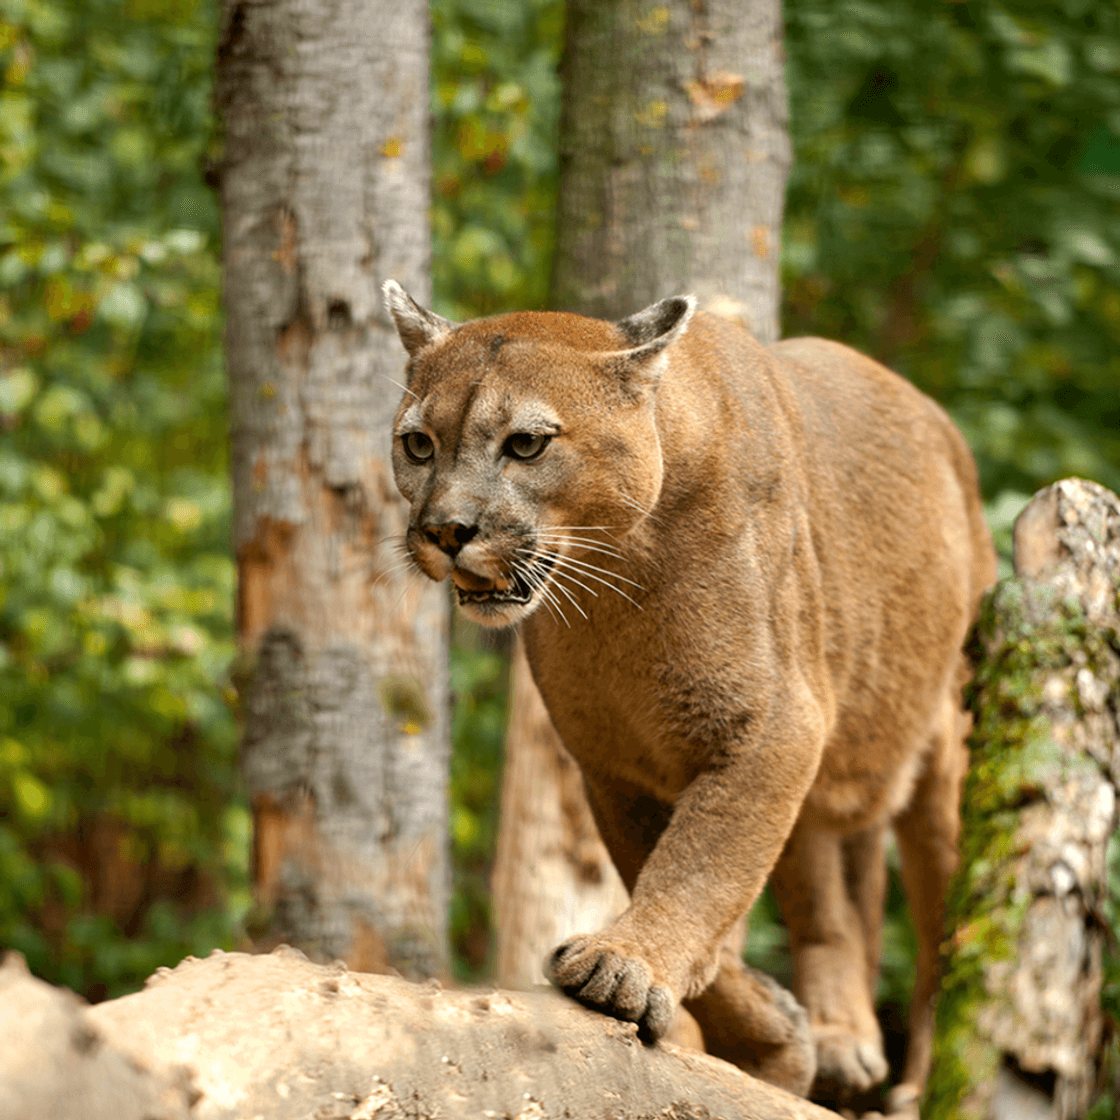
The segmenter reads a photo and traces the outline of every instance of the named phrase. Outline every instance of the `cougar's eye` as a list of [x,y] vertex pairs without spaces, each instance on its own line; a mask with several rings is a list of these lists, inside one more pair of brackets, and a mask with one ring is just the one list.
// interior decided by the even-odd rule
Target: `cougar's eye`
[[422,432],[405,432],[401,437],[402,445],[407,456],[410,461],[417,464],[425,462],[431,459],[434,453],[434,446],[430,437]]
[[550,437],[545,435],[526,433],[514,433],[505,441],[504,450],[507,455],[513,458],[523,460],[533,459],[540,455],[549,441]]

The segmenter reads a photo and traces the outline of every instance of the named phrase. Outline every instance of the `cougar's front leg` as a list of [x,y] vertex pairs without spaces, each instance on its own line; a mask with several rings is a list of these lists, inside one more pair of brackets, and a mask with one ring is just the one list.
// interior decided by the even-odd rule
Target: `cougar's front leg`
[[[602,933],[571,938],[557,949],[548,963],[553,982],[569,994],[608,1013],[637,1022],[644,1037],[655,1040],[667,1032],[681,999],[703,993],[719,971],[721,945],[736,920],[753,904],[779,854],[815,772],[821,743],[820,721],[811,710],[800,718],[787,706],[783,726],[719,752],[720,763],[700,773],[681,794],[660,834],[643,819],[640,805],[592,779],[588,782],[592,803],[605,840],[631,890],[631,906]],[[750,1032],[752,1015],[772,1044],[804,1046],[792,999],[784,1011],[764,983],[736,983],[732,977],[730,999],[743,1005],[738,1013]],[[804,1061],[775,1065],[774,1069],[797,1067],[802,1071],[792,1079],[781,1073],[772,1079],[804,1093],[803,1070],[812,1066],[811,1053]],[[646,859],[634,875],[641,853],[653,840]]]
[[[663,1036],[672,1022],[675,1005],[671,992],[658,982],[645,955],[609,938],[611,927],[599,935],[578,935],[567,939],[550,956],[544,968],[552,981],[570,996],[605,1013],[638,1023],[641,1034],[649,1040]],[[633,894],[640,872],[672,817],[672,808],[629,783],[604,777],[596,778],[585,773],[584,786],[601,836],[628,891]]]

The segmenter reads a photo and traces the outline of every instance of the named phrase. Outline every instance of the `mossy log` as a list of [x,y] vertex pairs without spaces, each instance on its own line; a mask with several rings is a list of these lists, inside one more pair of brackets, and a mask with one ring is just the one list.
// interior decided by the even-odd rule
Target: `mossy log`
[[159,971],[139,993],[88,1008],[75,995],[32,978],[14,953],[0,969],[0,1118],[6,1120],[455,1120],[460,1117],[504,1120],[838,1120],[835,1114],[753,1079],[720,1059],[669,1044],[643,1045],[634,1026],[589,1011],[553,992],[456,991],[348,970],[344,964],[314,965],[297,951],[283,947],[268,956],[220,952]]
[[977,674],[969,698],[974,717],[971,767],[963,798],[962,864],[948,906],[947,969],[939,1006],[933,1072],[922,1112],[923,1120],[985,1120],[1114,1116],[1115,1043],[1101,1006],[1102,960],[1107,950],[1109,842],[1115,828],[1120,761],[1120,499],[1096,484],[1072,479],[1039,491],[1015,525],[1015,578],[997,584],[982,605],[971,647]]

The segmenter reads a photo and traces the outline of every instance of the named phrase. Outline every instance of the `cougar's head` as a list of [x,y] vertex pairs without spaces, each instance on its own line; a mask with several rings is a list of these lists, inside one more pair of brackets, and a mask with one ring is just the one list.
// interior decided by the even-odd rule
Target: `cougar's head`
[[382,291],[408,356],[405,394],[394,423],[393,465],[398,486],[411,505],[406,547],[418,567],[433,580],[453,579],[464,612],[484,625],[501,626],[519,622],[544,602],[566,617],[579,609],[579,587],[610,593],[603,581],[628,535],[657,503],[663,481],[654,399],[670,346],[683,334],[694,308],[693,297],[671,297],[615,324],[569,314],[522,312],[456,325],[417,305],[396,282],[388,281]]

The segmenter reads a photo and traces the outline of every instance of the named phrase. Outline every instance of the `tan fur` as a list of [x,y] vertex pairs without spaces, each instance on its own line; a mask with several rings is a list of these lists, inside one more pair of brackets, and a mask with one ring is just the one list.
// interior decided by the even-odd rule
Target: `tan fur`
[[[883,852],[886,828],[895,825],[920,946],[910,1052],[898,1103],[911,1098],[927,1076],[944,889],[956,859],[959,789],[965,765],[961,642],[995,564],[968,449],[944,412],[901,378],[844,346],[810,338],[763,348],[737,325],[692,311],[690,300],[667,300],[616,325],[565,314],[521,313],[454,326],[423,311],[392,283],[385,296],[411,357],[394,447],[398,485],[413,505],[406,546],[429,577],[455,579],[465,611],[491,626],[520,622],[534,676],[564,742],[578,761],[601,833],[632,895],[630,908],[604,932],[570,939],[551,957],[551,976],[567,992],[660,1037],[683,999],[699,1022],[709,1049],[770,1080],[804,1093],[817,1069],[816,1095],[844,1099],[883,1080],[887,1071],[873,1005],[885,878]],[[799,1008],[777,985],[740,964],[735,928],[771,875],[792,938],[796,994],[808,1013],[816,1059]],[[555,433],[537,457],[523,462],[510,451],[510,435]],[[432,442],[430,460],[410,463],[401,438],[418,430]]]

